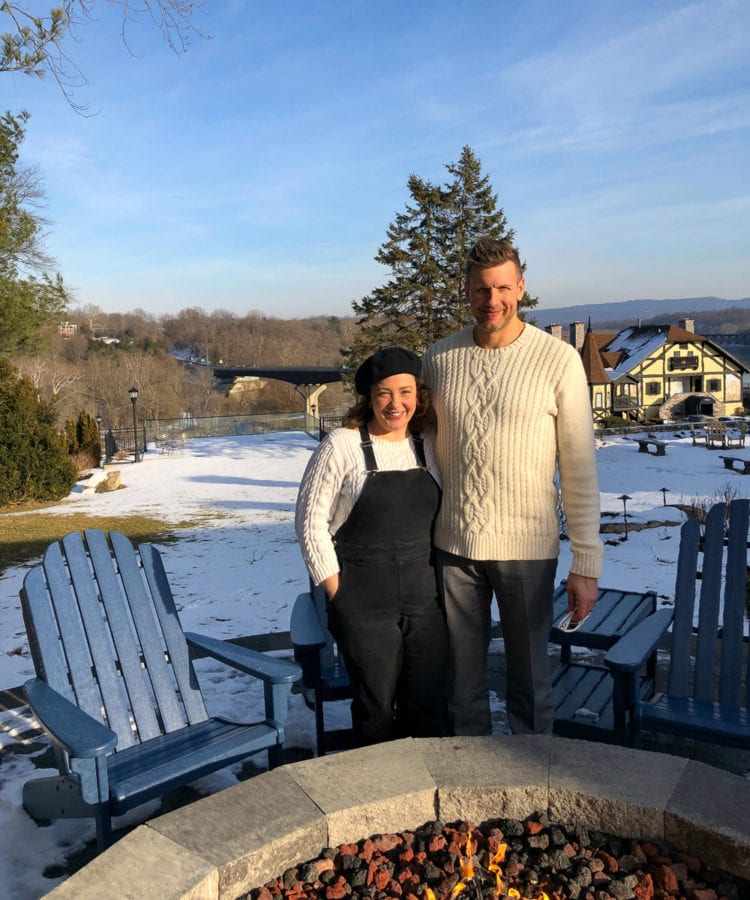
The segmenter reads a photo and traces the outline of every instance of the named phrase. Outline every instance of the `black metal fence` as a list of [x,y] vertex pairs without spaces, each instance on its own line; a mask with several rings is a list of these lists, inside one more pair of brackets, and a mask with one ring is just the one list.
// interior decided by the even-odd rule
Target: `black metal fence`
[[115,458],[118,453],[134,454],[137,443],[139,454],[145,453],[146,445],[145,427],[141,427],[137,433],[131,428],[108,429],[100,434],[102,457],[104,461],[108,462]]
[[303,413],[287,413],[193,417],[174,419],[150,419],[143,422],[136,434],[132,428],[109,429],[101,433],[102,456],[105,462],[110,462],[119,454],[134,455],[136,444],[140,455],[166,444],[184,446],[189,439],[230,435],[248,435],[289,431],[304,431],[319,440],[332,429],[341,425],[344,413],[340,411],[333,411],[319,417]]

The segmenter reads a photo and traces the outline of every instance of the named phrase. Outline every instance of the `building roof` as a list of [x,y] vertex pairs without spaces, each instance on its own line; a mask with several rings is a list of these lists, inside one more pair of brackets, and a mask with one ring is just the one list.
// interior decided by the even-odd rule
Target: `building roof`
[[629,327],[619,332],[593,332],[589,323],[580,352],[587,380],[590,385],[611,383],[629,377],[629,373],[653,353],[666,344],[686,343],[708,344],[737,366],[741,373],[750,373],[748,366],[713,340],[676,325],[662,324]]
[[596,337],[589,327],[586,332],[581,350],[581,355],[584,369],[586,373],[587,382],[590,384],[608,384],[612,380],[606,370]]

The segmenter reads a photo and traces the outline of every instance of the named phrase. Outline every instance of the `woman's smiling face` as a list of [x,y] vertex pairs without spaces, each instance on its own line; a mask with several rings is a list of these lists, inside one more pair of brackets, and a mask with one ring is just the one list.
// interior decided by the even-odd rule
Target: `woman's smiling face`
[[410,374],[397,374],[382,380],[371,388],[371,401],[373,412],[373,418],[369,424],[370,432],[374,435],[394,440],[406,438],[408,426],[417,407],[417,385],[415,377]]

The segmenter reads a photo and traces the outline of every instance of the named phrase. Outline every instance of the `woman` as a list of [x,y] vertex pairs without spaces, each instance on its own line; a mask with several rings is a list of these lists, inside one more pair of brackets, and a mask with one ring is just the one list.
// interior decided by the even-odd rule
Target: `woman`
[[296,527],[305,563],[314,582],[323,585],[329,598],[329,626],[343,653],[353,688],[352,719],[356,740],[363,745],[405,736],[440,736],[444,734],[447,655],[447,631],[438,598],[431,556],[431,530],[440,502],[440,489],[430,442],[419,435],[431,411],[427,389],[419,380],[422,362],[409,350],[393,347],[378,350],[356,370],[355,386],[362,399],[348,411],[343,427],[333,431],[314,452],[302,479],[296,513]]

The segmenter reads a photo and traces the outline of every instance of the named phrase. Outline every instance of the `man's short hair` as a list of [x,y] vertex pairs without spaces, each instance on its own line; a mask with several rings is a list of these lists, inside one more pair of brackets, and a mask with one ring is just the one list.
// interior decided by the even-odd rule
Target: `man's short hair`
[[484,237],[478,239],[470,250],[466,260],[465,271],[466,281],[468,282],[473,268],[485,269],[501,265],[509,261],[515,262],[519,279],[522,275],[522,266],[518,252],[509,239],[496,239]]

